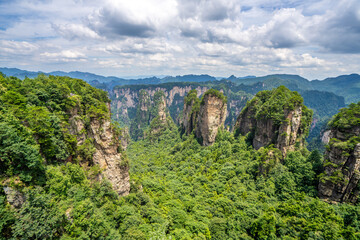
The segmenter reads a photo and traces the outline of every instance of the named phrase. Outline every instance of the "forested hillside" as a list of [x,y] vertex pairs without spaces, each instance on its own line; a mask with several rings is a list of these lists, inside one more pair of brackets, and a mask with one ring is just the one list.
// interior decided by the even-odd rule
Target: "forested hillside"
[[[336,163],[316,150],[310,152],[304,139],[311,125],[311,111],[305,105],[310,102],[315,105],[315,98],[311,93],[307,100],[283,86],[273,90],[258,93],[252,101],[244,102],[245,92],[235,92],[234,88],[225,88],[226,82],[216,90],[209,85],[199,85],[202,94],[184,85],[183,100],[177,99],[179,105],[190,105],[195,108],[188,113],[177,110],[184,119],[191,119],[191,113],[196,113],[196,123],[187,131],[178,128],[172,120],[169,101],[170,90],[155,89],[146,92],[141,86],[135,94],[141,94],[143,99],[137,109],[140,123],[143,115],[149,121],[144,125],[137,141],[132,141],[126,150],[121,147],[119,140],[126,138],[126,133],[110,122],[109,99],[106,92],[92,87],[84,81],[77,79],[41,75],[33,79],[21,79],[0,75],[0,237],[4,239],[220,239],[360,239],[360,210],[355,190],[350,202],[345,199],[321,200],[318,189],[321,184],[336,177],[337,184],[349,182],[340,174],[326,175]],[[358,145],[359,103],[340,111],[331,122],[330,127],[346,133],[349,138],[342,139],[347,145],[335,140],[330,141],[329,152],[334,146],[353,153],[349,146]],[[237,114],[236,119],[251,120],[245,113],[254,111],[259,124],[245,127],[244,131],[229,132],[222,118],[231,99],[232,94],[238,94],[239,100],[246,108]],[[117,98],[121,97],[120,89],[134,100],[134,93],[128,88],[118,88]],[[254,137],[264,140],[271,139],[255,146],[253,142]],[[216,136],[213,142],[204,142],[205,136]],[[262,125],[271,127],[272,132],[263,132]],[[315,114],[323,114],[320,107]],[[355,159],[345,154],[344,159]],[[342,103],[336,96],[333,101]],[[354,166],[358,166],[357,157]]]

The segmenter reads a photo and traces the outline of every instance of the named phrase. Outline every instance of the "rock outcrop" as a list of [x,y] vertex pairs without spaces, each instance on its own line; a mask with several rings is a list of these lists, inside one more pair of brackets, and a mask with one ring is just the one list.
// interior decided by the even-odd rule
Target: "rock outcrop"
[[204,95],[200,105],[199,113],[197,119],[196,136],[205,146],[212,145],[215,141],[216,136],[220,127],[223,127],[225,122],[227,111],[226,98],[219,92],[215,92],[209,89]]
[[12,187],[8,186],[4,186],[3,189],[5,193],[6,197],[7,200],[10,205],[18,209],[22,207],[22,206],[26,200],[25,194],[24,194]]
[[206,91],[200,103],[199,99],[195,96],[197,96],[197,91],[190,92],[186,99],[185,98],[184,107],[182,125],[183,130],[187,135],[194,131],[195,135],[204,146],[212,145],[215,141],[216,136],[218,132],[219,128],[224,126],[225,121],[227,113],[227,101],[223,94],[216,90],[213,89]]
[[112,100],[112,107],[114,115],[113,117],[116,121],[124,123],[126,125],[130,125],[131,122],[136,118],[137,114],[138,105],[143,101],[141,100],[144,90],[151,99],[152,99],[157,91],[163,91],[165,95],[166,103],[168,109],[171,116],[174,120],[178,120],[177,118],[182,111],[183,100],[187,93],[193,89],[197,90],[199,96],[206,92],[209,88],[205,86],[201,86],[200,84],[190,83],[178,83],[177,85],[173,84],[149,85],[140,87],[139,89],[138,85],[122,87],[123,86],[115,87],[114,90],[110,93]]
[[133,139],[137,140],[142,139],[144,135],[144,131],[150,123],[151,121],[150,110],[151,102],[149,93],[142,89],[139,93],[138,105],[136,111],[136,115],[132,122],[131,121],[130,130],[130,135],[131,135]]
[[328,135],[329,143],[325,152],[323,167],[324,171],[321,175],[318,188],[320,197],[329,201],[342,202],[350,202],[354,203],[357,201],[359,193],[360,173],[360,102],[357,104],[352,104],[347,108],[341,109],[340,111],[329,124],[330,128]]
[[171,128],[173,124],[174,124],[172,119],[167,108],[166,99],[165,95],[163,91],[159,91],[155,93],[153,100],[153,105],[151,109],[150,116],[150,125],[149,134],[153,137],[158,137],[161,132],[168,128]]
[[69,119],[70,127],[70,133],[77,136],[77,141],[78,149],[83,149],[85,157],[82,158],[83,164],[99,165],[102,172],[99,176],[100,179],[105,178],[110,181],[115,191],[121,196],[129,194],[130,189],[129,174],[128,170],[129,170],[128,162],[121,153],[121,148],[119,138],[120,133],[116,133],[110,120],[110,105],[108,102],[108,114],[104,118],[90,117],[90,122],[86,125],[82,118],[78,113],[78,109],[74,108]]
[[255,150],[272,144],[282,152],[284,157],[288,151],[293,151],[298,148],[303,146],[311,121],[312,111],[307,109],[303,104],[303,99],[297,92],[293,92],[282,86],[270,91],[263,91],[258,93],[247,105],[240,114],[234,127],[237,134],[247,135]]
[[163,91],[159,91],[155,92],[152,96],[145,90],[140,91],[139,103],[137,107],[136,117],[131,121],[130,134],[133,139],[137,140],[142,139],[150,134],[157,135],[165,129],[169,127],[173,122],[171,117],[167,108],[167,104],[166,97]]
[[191,90],[188,94],[184,99],[183,115],[180,121],[180,124],[183,131],[188,135],[196,128],[197,118],[199,112],[200,106],[200,99],[199,101],[197,90]]

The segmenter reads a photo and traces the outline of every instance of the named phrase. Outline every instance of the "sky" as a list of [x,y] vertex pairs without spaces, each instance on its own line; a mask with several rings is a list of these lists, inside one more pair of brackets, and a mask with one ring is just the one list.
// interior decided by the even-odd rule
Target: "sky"
[[323,79],[327,77],[360,72],[360,0],[354,0],[174,0],[0,0],[0,67],[13,67],[34,71],[84,71],[109,76],[118,76],[207,74],[219,77],[276,74],[280,73],[297,74],[309,79]]

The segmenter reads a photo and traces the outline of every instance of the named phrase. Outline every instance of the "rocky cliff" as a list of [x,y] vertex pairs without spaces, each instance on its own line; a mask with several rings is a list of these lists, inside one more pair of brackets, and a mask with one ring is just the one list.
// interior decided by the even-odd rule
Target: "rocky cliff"
[[277,148],[283,153],[284,157],[288,151],[292,151],[304,145],[305,138],[308,132],[310,123],[311,123],[312,111],[308,109],[304,106],[302,97],[297,92],[293,92],[282,86],[270,91],[264,91],[260,92],[249,102],[239,115],[235,125],[236,134],[247,135],[253,146],[256,149],[273,144]]
[[[163,91],[165,95],[166,104],[170,114],[175,123],[179,124],[183,118],[181,116],[185,105],[183,104],[185,96],[192,90],[197,90],[197,97],[201,96],[210,88],[208,84],[188,83],[180,82],[182,83],[170,83],[155,85],[146,85],[120,86],[116,87],[109,93],[112,100],[111,106],[114,120],[120,122],[123,126],[125,125],[129,126],[136,117],[137,113],[137,108],[140,102],[141,95],[140,91],[146,91],[151,99],[152,99],[157,91]],[[222,82],[217,82],[215,88],[221,91],[226,95],[228,100],[227,105],[227,112],[225,124],[230,127],[234,126],[237,117],[240,112],[252,95],[233,88],[235,87],[228,83],[220,84]]]
[[340,111],[329,124],[330,128],[327,138],[328,145],[325,152],[323,167],[324,167],[324,171],[321,175],[319,183],[319,196],[330,201],[341,202],[351,202],[355,203],[358,200],[360,177],[360,102],[357,104],[352,104],[347,108],[341,109]]
[[142,102],[142,96],[144,91],[148,94],[150,98],[153,98],[156,92],[163,91],[164,93],[167,107],[171,116],[175,120],[177,120],[179,115],[182,111],[183,104],[183,100],[186,95],[190,90],[195,89],[197,90],[199,96],[203,94],[209,88],[198,84],[185,83],[180,83],[178,84],[162,84],[157,86],[151,85],[130,86],[126,87],[120,87],[114,88],[110,94],[112,99],[112,111],[114,114],[113,118],[117,121],[121,122],[125,125],[130,125],[131,121],[136,118],[138,105]]
[[110,103],[107,104],[108,110],[107,115],[101,118],[94,117],[90,117],[86,123],[78,113],[78,109],[76,106],[71,112],[69,122],[70,123],[69,130],[71,134],[76,136],[79,153],[82,157],[82,164],[89,165],[98,165],[102,171],[102,173],[98,175],[99,179],[105,178],[110,181],[115,191],[121,196],[129,194],[130,189],[128,160],[121,154],[121,145],[119,138],[122,132],[116,132],[110,120]]
[[151,120],[149,130],[149,136],[154,140],[158,138],[164,130],[173,128],[175,124],[170,116],[167,106],[166,98],[164,93],[163,91],[159,91],[154,94],[153,103],[153,105],[151,109],[151,114],[150,112]]
[[227,100],[222,93],[216,90],[212,89],[206,92],[203,96],[201,102],[197,97],[197,91],[191,91],[185,99],[184,104],[183,118],[181,123],[183,130],[187,135],[194,131],[195,135],[204,146],[212,145],[215,141],[216,136],[220,127],[223,127],[225,122],[227,111]]
[[137,107],[136,116],[131,122],[130,130],[130,134],[133,139],[137,140],[141,139],[150,134],[158,134],[163,130],[170,127],[173,123],[172,119],[168,111],[166,98],[164,92],[160,90],[155,92],[151,95],[146,91],[142,89],[139,93],[139,101]]
[[196,128],[197,118],[199,112],[200,106],[200,100],[198,97],[198,93],[196,89],[190,91],[186,97],[184,98],[184,102],[182,118],[180,120],[180,124],[183,132],[187,134],[188,135]]
[[135,118],[131,121],[130,128],[130,135],[136,140],[143,138],[145,129],[150,123],[151,119],[150,110],[151,102],[149,93],[142,89],[139,93],[138,104],[136,109],[136,113]]

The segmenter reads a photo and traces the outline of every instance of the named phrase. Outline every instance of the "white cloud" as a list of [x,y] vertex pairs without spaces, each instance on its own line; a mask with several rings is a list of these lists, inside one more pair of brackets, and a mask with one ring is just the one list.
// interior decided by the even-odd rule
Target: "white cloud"
[[89,39],[87,40],[96,39],[101,39],[101,38],[97,33],[85,26],[81,24],[60,24],[62,25],[53,24],[52,26],[54,30],[60,34],[64,38],[72,40],[77,39]]
[[[358,0],[277,0],[273,1],[261,0],[134,0],[108,0],[104,2],[91,0],[38,1],[31,0],[20,0],[16,1],[0,2],[0,14],[4,16],[0,18],[5,23],[0,28],[0,61],[14,67],[18,64],[33,64],[45,71],[58,65],[60,70],[82,70],[115,75],[164,74],[207,73],[217,75],[256,75],[282,71],[290,73],[300,73],[310,78],[322,76],[332,72],[346,72],[357,71],[360,49],[360,4]],[[20,54],[24,57],[19,61]]]
[[78,62],[76,61],[82,62],[86,61],[86,59],[85,54],[82,53],[76,50],[64,50],[60,52],[45,52],[40,54],[41,57],[43,57],[43,61],[66,62]]
[[0,40],[0,52],[7,54],[22,55],[30,54],[35,52],[35,51],[39,49],[40,48],[36,45],[25,41],[16,41]]

